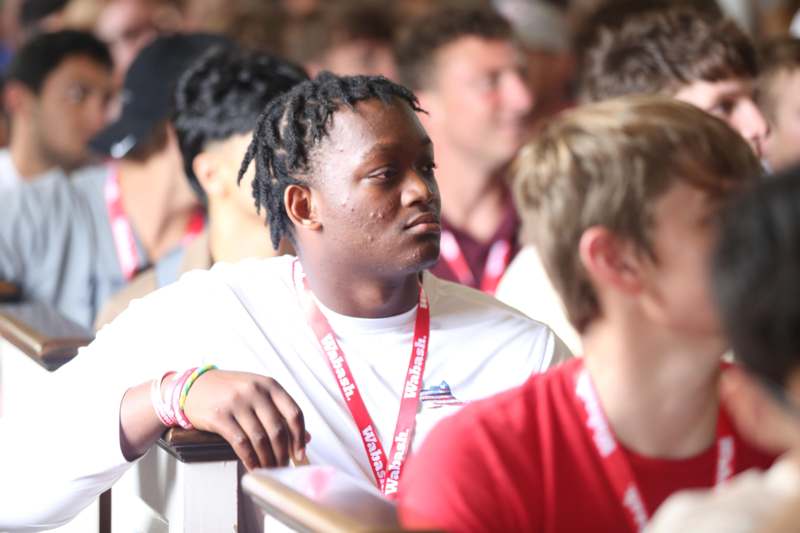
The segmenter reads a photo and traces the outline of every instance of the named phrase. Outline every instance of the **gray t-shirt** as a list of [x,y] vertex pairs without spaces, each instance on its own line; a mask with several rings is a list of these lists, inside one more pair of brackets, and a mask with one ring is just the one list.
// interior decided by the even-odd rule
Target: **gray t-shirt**
[[[92,166],[76,171],[68,180],[62,175],[48,175],[31,183],[23,183],[11,190],[3,191],[0,197],[0,279],[20,285],[26,299],[38,300],[51,303],[72,320],[91,329],[96,314],[105,300],[126,283],[117,256],[104,196],[104,185],[108,172],[107,166]],[[146,260],[144,253],[139,253],[140,262]]]
[[[10,152],[8,148],[2,148],[0,151],[0,199],[7,193],[7,191],[15,187],[24,181],[13,162]],[[38,175],[32,178],[28,178],[27,181],[33,181],[48,176],[58,175],[63,178],[64,174],[58,169],[54,168]]]

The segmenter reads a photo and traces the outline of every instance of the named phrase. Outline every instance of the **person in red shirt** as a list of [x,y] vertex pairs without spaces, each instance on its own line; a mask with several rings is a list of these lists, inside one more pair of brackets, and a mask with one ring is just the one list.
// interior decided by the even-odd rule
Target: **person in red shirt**
[[584,356],[531,379],[520,388],[474,404],[439,424],[407,465],[400,484],[399,513],[404,526],[460,531],[640,531],[667,496],[684,487],[711,487],[750,467],[767,468],[775,458],[758,450],[740,436],[720,403],[717,389],[727,344],[707,288],[709,255],[714,242],[715,213],[726,196],[750,183],[760,172],[759,162],[744,140],[725,123],[689,105],[661,97],[630,97],[582,107],[558,118],[522,151],[516,163],[516,194],[523,218],[586,350]]

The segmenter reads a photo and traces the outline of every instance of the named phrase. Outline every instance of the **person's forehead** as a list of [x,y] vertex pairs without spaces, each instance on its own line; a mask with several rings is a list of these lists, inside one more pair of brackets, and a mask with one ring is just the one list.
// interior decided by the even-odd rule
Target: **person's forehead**
[[406,102],[394,98],[391,103],[384,103],[377,99],[362,101],[356,104],[354,108],[342,107],[334,115],[326,136],[312,149],[311,166],[319,169],[333,166],[340,169],[358,166],[371,156],[381,152],[415,150],[426,147],[427,135],[416,117],[414,112]]
[[108,67],[98,62],[89,56],[82,54],[77,54],[65,58],[48,76],[47,81],[56,80],[63,82],[80,81],[87,83],[109,85],[111,81],[111,72]]
[[353,108],[342,106],[334,113],[328,134],[323,140],[333,145],[373,143],[377,139],[391,138],[408,136],[410,132],[421,128],[418,120],[408,103],[395,97],[390,102],[384,102],[376,98],[357,102]]
[[511,41],[507,39],[487,39],[482,37],[467,35],[459,38],[443,46],[435,53],[431,75],[439,81],[443,81],[450,77],[456,77],[462,74],[491,71],[517,67],[523,62],[523,56]]
[[144,23],[148,22],[156,7],[149,2],[139,2],[127,0],[111,2],[101,14],[97,24],[97,31],[105,41],[114,41],[123,37],[125,32]]

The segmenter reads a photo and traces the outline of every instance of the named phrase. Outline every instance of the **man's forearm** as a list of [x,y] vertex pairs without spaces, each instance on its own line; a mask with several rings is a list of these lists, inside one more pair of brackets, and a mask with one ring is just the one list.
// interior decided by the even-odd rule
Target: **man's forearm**
[[156,414],[151,401],[150,392],[150,383],[145,383],[128,389],[123,397],[120,408],[120,440],[121,450],[125,458],[130,461],[137,459],[145,453],[156,441],[166,428],[160,421]]

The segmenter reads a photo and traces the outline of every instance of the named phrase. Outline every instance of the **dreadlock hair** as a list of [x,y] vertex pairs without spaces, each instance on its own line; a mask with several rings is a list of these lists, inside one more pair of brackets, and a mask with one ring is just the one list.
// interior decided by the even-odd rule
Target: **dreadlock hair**
[[283,202],[284,193],[288,185],[308,185],[296,176],[308,171],[312,152],[327,134],[335,113],[343,107],[354,110],[356,102],[378,99],[385,104],[391,104],[394,98],[406,103],[415,111],[422,112],[415,95],[408,89],[381,76],[337,76],[329,72],[322,72],[314,79],[296,85],[293,89],[270,102],[259,118],[251,141],[239,171],[240,182],[251,162],[255,160],[255,177],[252,184],[252,192],[258,209],[264,207],[273,245],[277,249],[282,237],[286,236],[294,242],[292,226]]
[[233,45],[212,47],[192,64],[178,81],[174,96],[174,110],[172,120],[178,139],[186,175],[192,187],[203,202],[208,199],[193,170],[193,161],[211,142],[223,141],[237,134],[244,134],[253,131],[259,114],[270,100],[285,92],[298,83],[309,78],[301,68],[284,60],[265,54],[243,50]]

